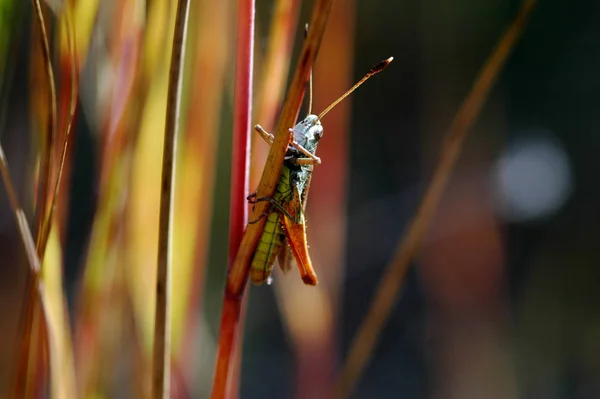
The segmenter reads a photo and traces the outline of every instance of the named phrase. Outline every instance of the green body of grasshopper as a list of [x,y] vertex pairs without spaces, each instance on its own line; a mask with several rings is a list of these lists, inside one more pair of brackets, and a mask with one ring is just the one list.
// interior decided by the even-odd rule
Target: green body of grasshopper
[[[288,217],[296,224],[303,223],[303,196],[306,185],[312,172],[313,164],[318,158],[306,158],[304,153],[295,148],[290,146],[286,154],[274,195],[271,201],[273,205],[269,213],[251,264],[250,275],[252,281],[259,284],[270,281],[270,276],[274,265],[275,257],[279,255],[280,265],[283,270],[286,266],[282,264],[285,254],[287,241],[281,218]],[[324,132],[319,119],[316,115],[309,115],[292,129],[295,143],[301,146],[314,156],[318,141]]]
[[[269,213],[261,236],[252,260],[250,274],[252,280],[256,283],[269,282],[275,258],[280,252],[285,250],[285,233],[283,229],[280,213],[280,211],[272,209]],[[284,165],[282,168],[279,180],[273,198],[274,201],[280,204],[290,200],[292,193],[290,182],[290,170]]]

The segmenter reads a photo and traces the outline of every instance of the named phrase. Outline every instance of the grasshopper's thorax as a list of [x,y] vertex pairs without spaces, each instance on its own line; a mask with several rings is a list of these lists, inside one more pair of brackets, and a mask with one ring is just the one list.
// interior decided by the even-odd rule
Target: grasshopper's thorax
[[293,131],[294,141],[302,146],[311,153],[315,153],[318,141],[320,140],[323,134],[323,127],[317,115],[309,115],[303,120],[294,126]]

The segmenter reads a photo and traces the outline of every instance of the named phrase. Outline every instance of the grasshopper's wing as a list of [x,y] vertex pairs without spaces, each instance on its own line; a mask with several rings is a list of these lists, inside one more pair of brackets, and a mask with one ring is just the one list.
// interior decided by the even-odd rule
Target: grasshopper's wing
[[294,217],[295,221],[287,217],[282,217],[286,238],[296,261],[301,276],[305,284],[312,285],[317,285],[317,277],[314,271],[308,250],[306,234],[306,226],[300,193],[295,188],[292,200],[285,204],[284,207],[289,214]]
[[285,245],[282,245],[277,256],[279,265],[284,274],[290,271],[292,267],[293,258],[294,258],[291,248],[287,243],[287,238]]

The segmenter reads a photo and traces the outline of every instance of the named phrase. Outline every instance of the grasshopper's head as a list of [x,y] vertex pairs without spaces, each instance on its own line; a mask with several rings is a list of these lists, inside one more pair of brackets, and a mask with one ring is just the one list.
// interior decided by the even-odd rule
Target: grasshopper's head
[[293,127],[294,141],[313,153],[316,149],[317,144],[323,134],[323,127],[318,116],[314,115],[309,115],[303,120]]

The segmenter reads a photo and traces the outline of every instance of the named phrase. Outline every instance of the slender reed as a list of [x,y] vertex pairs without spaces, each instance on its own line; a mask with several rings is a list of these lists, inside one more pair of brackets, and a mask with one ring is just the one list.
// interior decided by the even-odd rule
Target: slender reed
[[173,45],[171,58],[164,139],[160,201],[158,250],[157,263],[156,300],[153,357],[152,398],[165,398],[169,396],[170,382],[170,328],[171,262],[173,201],[177,136],[180,108],[182,81],[181,77],[185,58],[185,42],[189,9],[189,0],[178,0],[173,39]]
[[422,237],[431,221],[470,128],[476,119],[498,75],[526,24],[535,6],[535,0],[525,0],[515,19],[499,41],[495,49],[484,65],[446,133],[439,160],[421,204],[406,233],[399,243],[395,254],[381,280],[369,310],[355,337],[336,385],[334,397],[341,398],[347,397],[357,382],[369,359],[379,334],[391,312],[396,301],[409,263],[419,248]]
[[56,91],[53,68],[51,62],[51,57],[47,32],[40,0],[32,0],[34,6],[36,21],[40,30],[40,43],[44,62],[44,66],[48,85],[47,100],[51,108],[48,117],[44,139],[45,146],[43,146],[39,172],[38,195],[36,203],[36,249],[43,264],[43,255],[45,248],[45,241],[42,241],[42,233],[45,229],[46,216],[48,205],[48,192],[50,187],[51,167],[54,150],[54,144],[56,137],[57,110],[56,95]]
[[[248,208],[244,200],[247,196],[249,191],[250,151],[250,140],[252,105],[252,90],[255,8],[255,0],[238,0],[237,38],[234,115],[230,221],[228,261],[228,270],[232,268],[233,261],[242,239],[245,225],[248,219]],[[212,398],[222,398],[231,396],[232,379],[231,375],[233,360],[235,353],[236,332],[240,317],[241,305],[240,301],[230,302],[226,294],[223,310],[221,330],[219,340],[219,349],[213,385]],[[224,328],[223,323],[228,321]],[[227,353],[222,355],[224,349]],[[226,341],[226,345],[221,344]]]
[[65,7],[65,24],[67,35],[67,43],[71,73],[69,106],[65,130],[61,150],[56,180],[54,183],[48,211],[41,231],[40,246],[42,252],[44,254],[52,224],[54,212],[56,207],[62,180],[66,158],[68,147],[69,138],[71,133],[77,102],[78,83],[77,80],[77,60],[75,54],[75,39],[73,33],[73,23],[70,7]]

